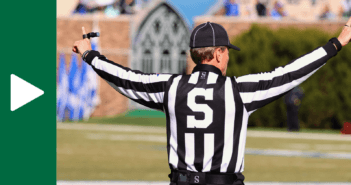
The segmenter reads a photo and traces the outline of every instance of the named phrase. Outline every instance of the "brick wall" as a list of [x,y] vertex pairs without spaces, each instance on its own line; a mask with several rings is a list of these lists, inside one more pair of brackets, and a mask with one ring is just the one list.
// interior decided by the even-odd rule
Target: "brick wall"
[[[77,16],[72,17],[63,17],[57,18],[57,65],[59,60],[59,54],[64,53],[67,65],[69,65],[72,52],[71,49],[75,41],[82,39],[82,27],[84,26],[87,32],[91,32],[95,23],[99,28],[101,53],[105,55],[109,59],[122,65],[129,67],[130,45],[130,16],[120,16],[116,18],[110,18],[86,16],[85,17]],[[106,83],[106,82],[99,77],[99,87],[98,92],[100,99],[100,105],[97,106],[92,116],[111,116],[125,112],[128,108],[128,99],[119,93]],[[81,65],[82,60],[79,58],[79,65]]]
[[[57,18],[57,64],[60,53],[64,53],[68,66],[72,52],[71,48],[74,42],[82,38],[81,27],[84,26],[89,33],[92,29],[94,24],[98,25],[101,34],[100,41],[101,51],[107,58],[124,66],[130,67],[129,63],[131,50],[131,27],[132,17],[128,16],[120,16],[116,18],[93,17],[89,16],[83,17],[65,17]],[[276,21],[265,19],[255,20],[232,18],[234,17],[224,17],[215,16],[211,17],[198,17],[194,20],[196,25],[209,21],[221,24],[228,32],[229,37],[232,38],[250,29],[251,25],[255,23],[264,26],[274,29],[285,27],[295,27],[302,29],[313,27],[333,33],[344,26],[345,22],[299,22],[286,20],[280,21]],[[122,113],[128,110],[129,103],[127,98],[126,98],[109,86],[106,82],[99,77],[99,83],[100,85],[98,91],[101,102],[94,112],[92,116],[111,116]],[[188,62],[187,73],[190,73],[195,65],[188,56]]]

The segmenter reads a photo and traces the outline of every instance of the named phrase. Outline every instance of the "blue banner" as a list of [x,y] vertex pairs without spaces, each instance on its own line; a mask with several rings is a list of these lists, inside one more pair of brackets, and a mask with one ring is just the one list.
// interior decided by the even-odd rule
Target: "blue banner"
[[58,72],[57,93],[57,121],[63,121],[67,120],[76,121],[84,119],[87,120],[91,115],[99,103],[99,99],[97,93],[98,83],[97,76],[93,68],[84,62],[79,65],[78,57],[76,54],[72,54],[69,69],[69,73],[67,73],[66,68],[66,64],[65,59],[63,54],[61,54],[60,59]]

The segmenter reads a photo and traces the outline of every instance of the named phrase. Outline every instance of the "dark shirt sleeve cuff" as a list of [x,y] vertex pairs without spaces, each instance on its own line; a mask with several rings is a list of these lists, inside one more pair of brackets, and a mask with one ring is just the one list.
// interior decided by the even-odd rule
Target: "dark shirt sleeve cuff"
[[85,61],[87,63],[90,65],[91,65],[92,61],[95,57],[100,56],[100,53],[98,51],[92,50],[87,54],[88,55],[84,58],[86,58]]
[[338,52],[333,43],[329,41],[326,45],[323,46],[323,47],[327,53],[328,56],[333,57],[334,57]]

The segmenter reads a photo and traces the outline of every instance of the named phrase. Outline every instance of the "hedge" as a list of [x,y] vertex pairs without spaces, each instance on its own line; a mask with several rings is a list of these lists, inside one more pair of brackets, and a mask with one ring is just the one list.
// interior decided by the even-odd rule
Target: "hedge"
[[[318,47],[327,43],[330,38],[337,36],[340,31],[332,35],[317,29],[312,29],[300,30],[292,27],[288,28],[283,28],[275,31],[263,26],[253,25],[250,30],[233,39],[231,43],[242,48],[240,52],[234,50],[230,51],[230,61],[228,66],[227,75],[236,77],[248,74],[272,71],[277,67],[285,65],[290,61],[313,50]],[[351,46],[345,46],[337,56],[328,61],[326,65],[324,66],[308,79],[300,85],[304,89],[305,95],[299,111],[300,128],[329,128],[340,129],[343,123],[351,120]],[[249,121],[249,126],[282,127],[286,127],[286,106],[282,97],[280,99],[258,110],[251,115]]]

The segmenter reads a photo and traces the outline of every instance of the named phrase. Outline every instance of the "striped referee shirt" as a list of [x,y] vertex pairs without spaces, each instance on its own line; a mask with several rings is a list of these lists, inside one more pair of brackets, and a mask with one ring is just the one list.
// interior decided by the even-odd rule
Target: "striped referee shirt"
[[286,94],[289,90],[302,83],[320,68],[331,58],[338,53],[332,43],[328,42],[325,46],[319,47],[311,52],[296,59],[285,65],[270,72],[234,77],[223,76],[220,70],[214,66],[201,64],[197,65],[191,75],[167,74],[147,74],[124,67],[111,61],[96,51],[91,51],[86,58],[86,62],[91,65],[98,75],[104,79],[116,90],[125,96],[145,106],[165,112],[167,120],[167,148],[169,164],[171,169],[187,170],[195,172],[234,173],[242,172],[244,168],[244,154],[248,119],[251,113]]

